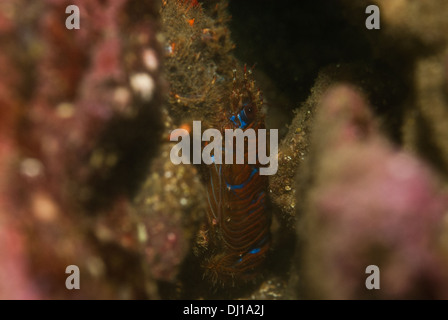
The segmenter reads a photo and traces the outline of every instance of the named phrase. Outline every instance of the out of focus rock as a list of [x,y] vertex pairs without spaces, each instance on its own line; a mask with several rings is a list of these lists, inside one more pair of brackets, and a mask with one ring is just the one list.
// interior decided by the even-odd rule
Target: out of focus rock
[[[433,173],[427,165],[410,154],[397,150],[379,133],[376,122],[361,94],[350,86],[339,86],[326,93],[318,107],[318,112],[313,132],[312,145],[305,177],[299,175],[298,180],[308,181],[307,188],[298,197],[304,203],[299,228],[303,249],[301,264],[303,271],[301,279],[303,287],[302,296],[317,298],[344,299],[375,298],[446,298],[447,294],[446,249],[440,246],[441,226],[448,209],[447,195],[442,192]],[[367,275],[365,271],[370,264],[380,267],[381,290],[367,290],[365,286]]]
[[161,10],[162,30],[165,59],[166,76],[170,86],[169,110],[171,118],[178,124],[188,120],[201,120],[204,124],[216,128],[220,128],[219,117],[223,110],[229,107],[229,102],[228,98],[232,89],[232,70],[237,66],[237,62],[230,52],[233,46],[227,24],[230,18],[226,10],[227,1],[205,1],[200,4],[196,1],[165,1]]
[[[158,28],[157,7],[154,1],[139,4],[128,1],[77,1],[81,17],[81,29],[69,30],[65,27],[66,7],[72,3],[64,0],[33,3],[17,0],[0,4],[0,39],[2,46],[0,57],[0,99],[2,104],[0,138],[0,203],[2,236],[0,269],[2,274],[0,296],[6,298],[126,298],[151,296],[142,284],[148,282],[142,271],[137,242],[123,240],[126,235],[136,238],[129,199],[138,187],[152,157],[156,154],[162,128],[160,107],[165,88],[160,78],[160,51],[156,36]],[[81,275],[81,290],[68,290],[65,286],[67,265],[78,265]],[[111,241],[104,241],[104,233],[97,233],[97,225],[103,225],[102,220],[113,220],[118,211],[123,223],[119,226],[109,221]],[[148,52],[152,53],[152,63],[148,66]],[[130,273],[138,276],[131,279]],[[123,231],[122,226],[130,227]]]
[[196,168],[192,165],[174,165],[170,159],[170,150],[174,144],[168,143],[161,148],[161,153],[153,162],[148,176],[135,200],[135,206],[138,213],[138,228],[139,242],[142,247],[149,271],[155,279],[171,282],[175,281],[181,264],[186,256],[191,250],[195,236],[204,217],[206,208],[205,191]]
[[[385,62],[389,65],[388,69],[389,74],[386,80],[396,78],[399,82],[388,84],[389,88],[381,94],[375,107],[379,107],[381,96],[384,101],[390,96],[398,95],[394,103],[388,103],[380,109],[383,122],[389,126],[388,131],[392,132],[396,142],[402,144],[406,150],[416,153],[431,164],[443,178],[445,185],[448,177],[448,146],[447,141],[448,115],[446,111],[448,107],[447,90],[448,23],[446,17],[448,13],[448,3],[442,0],[426,1],[396,0],[377,0],[373,2],[380,8],[381,30],[371,30],[363,29],[363,24],[367,16],[364,12],[366,7],[373,3],[368,1],[359,1],[353,2],[344,0],[345,10],[343,14],[353,25],[363,31],[363,35],[371,45],[371,55],[375,62],[380,61]],[[374,91],[375,87],[380,82],[376,81],[365,91]]]

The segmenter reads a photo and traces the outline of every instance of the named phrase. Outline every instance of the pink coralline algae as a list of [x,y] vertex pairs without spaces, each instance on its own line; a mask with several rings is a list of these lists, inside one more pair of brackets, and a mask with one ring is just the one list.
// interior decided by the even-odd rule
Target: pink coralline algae
[[[306,191],[305,213],[299,224],[305,246],[303,260],[305,268],[303,280],[311,297],[345,299],[372,298],[447,298],[448,279],[445,273],[447,267],[446,254],[440,242],[443,230],[444,215],[448,210],[448,198],[439,187],[434,174],[424,163],[413,156],[394,147],[380,134],[375,120],[362,96],[353,87],[341,85],[326,92],[318,107],[309,168],[313,172],[311,188]],[[365,282],[368,275],[365,271],[368,265],[376,265],[380,268],[381,290],[367,290]]]
[[[132,210],[131,198],[157,149],[162,130],[160,106],[165,89],[160,77],[158,64],[149,69],[142,59],[144,51],[151,50],[156,61],[160,58],[156,34],[158,26],[155,2],[135,3],[128,1],[77,1],[76,5],[80,8],[82,29],[76,31],[65,28],[67,1],[44,1],[33,3],[18,0],[5,2],[0,5],[0,39],[2,46],[0,57],[0,206],[0,298],[110,298],[157,297],[154,282],[144,274],[142,262],[145,257],[137,241],[136,220]],[[65,285],[67,265],[79,265],[83,280],[83,290],[68,290]],[[144,76],[152,83],[152,87],[145,87],[145,96],[131,81],[137,75]]]
[[27,264],[23,237],[17,229],[12,224],[5,221],[5,217],[0,218],[0,258],[2,262],[0,265],[0,299],[32,299],[43,298],[34,287],[26,268]]
[[[381,9],[381,30],[365,29],[367,1],[299,2],[294,6],[263,6],[257,2],[257,15],[250,16],[254,8],[250,1],[110,0],[9,0],[0,2],[0,299],[203,299],[214,298],[283,299],[310,298],[351,299],[427,298],[448,299],[448,123],[447,104],[448,62],[447,1],[373,1]],[[169,159],[173,144],[168,137],[174,128],[188,128],[192,121],[202,121],[202,128],[222,128],[230,119],[223,112],[233,103],[245,109],[248,97],[232,93],[240,78],[255,80],[245,84],[246,91],[264,93],[258,110],[265,116],[267,129],[279,129],[278,172],[271,177],[265,194],[267,215],[272,216],[270,248],[264,252],[264,239],[248,251],[252,258],[266,252],[266,262],[248,283],[234,283],[231,272],[228,285],[212,287],[200,266],[219,253],[212,234],[202,226],[212,205],[207,198],[208,167],[197,165],[176,165]],[[80,267],[81,290],[66,288],[67,266]],[[76,5],[80,12],[80,29],[66,28],[67,6]],[[380,290],[367,288],[369,266],[378,266]],[[229,183],[235,178],[217,170],[212,187],[224,179],[230,189],[245,185]],[[249,220],[237,219],[231,213],[224,224],[238,228]],[[246,236],[238,233],[231,247],[238,248]],[[246,35],[242,30],[255,30],[263,39]],[[256,65],[247,76],[242,71],[244,65]],[[253,221],[242,229],[249,230],[261,221]],[[274,43],[268,49],[256,43]],[[281,23],[280,29],[265,22]],[[226,209],[226,199],[218,204]]]

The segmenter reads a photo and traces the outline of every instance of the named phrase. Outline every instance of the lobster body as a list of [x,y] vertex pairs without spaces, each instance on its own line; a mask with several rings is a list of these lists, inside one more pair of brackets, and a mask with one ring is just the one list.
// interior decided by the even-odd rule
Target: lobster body
[[[248,164],[249,149],[246,145],[244,155],[244,164],[236,164],[234,159],[233,164],[212,164],[208,166],[207,183],[207,190],[208,206],[206,230],[201,233],[207,237],[208,256],[205,261],[206,275],[211,279],[213,283],[230,284],[234,285],[238,282],[245,282],[252,279],[258,275],[260,267],[265,259],[270,243],[270,230],[271,218],[267,208],[266,191],[268,182],[267,177],[259,174],[260,163]],[[254,90],[254,82],[248,79],[248,75],[245,67],[244,78],[238,83],[234,70],[233,89],[230,97],[231,109],[225,113],[221,128],[222,134],[227,129],[255,130],[264,129],[264,116],[261,112],[262,101],[260,92]],[[250,141],[247,137],[248,143],[257,143],[257,135],[254,141]],[[222,159],[224,159],[225,145],[224,143]],[[235,143],[233,153],[236,154]]]

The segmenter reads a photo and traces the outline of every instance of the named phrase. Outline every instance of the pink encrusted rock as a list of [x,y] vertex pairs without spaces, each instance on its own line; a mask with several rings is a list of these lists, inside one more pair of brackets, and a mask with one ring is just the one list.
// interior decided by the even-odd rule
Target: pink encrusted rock
[[[162,129],[160,106],[166,88],[160,78],[160,64],[148,70],[142,57],[144,51],[151,50],[156,61],[161,56],[156,36],[158,27],[156,2],[81,0],[76,2],[81,11],[81,30],[68,30],[65,25],[66,7],[74,3],[66,0],[48,0],[31,3],[19,0],[0,3],[0,105],[0,229],[0,298],[8,299],[57,298],[71,299],[116,298],[157,298],[155,284],[143,269],[144,254],[136,241],[135,220],[132,215],[130,199],[146,173],[151,159],[156,153]],[[81,290],[68,290],[65,286],[66,266],[76,264],[82,274]],[[136,73],[152,80],[150,100],[144,97],[130,83]]]
[[44,298],[38,292],[31,281],[26,258],[26,253],[25,242],[20,232],[10,223],[6,221],[5,217],[1,217],[0,222],[0,300],[11,299],[35,299]]
[[[448,211],[447,195],[440,190],[435,175],[427,165],[412,155],[396,149],[379,133],[376,123],[363,96],[350,86],[343,85],[328,90],[320,104],[313,134],[314,145],[309,157],[312,182],[306,193],[305,213],[300,226],[304,230],[303,240],[306,244],[303,259],[305,265],[304,280],[311,297],[337,299],[379,298],[448,298],[448,285],[446,251],[440,244],[444,216]],[[366,275],[365,270],[368,265],[377,265],[380,270],[380,290],[367,290],[365,286]]]

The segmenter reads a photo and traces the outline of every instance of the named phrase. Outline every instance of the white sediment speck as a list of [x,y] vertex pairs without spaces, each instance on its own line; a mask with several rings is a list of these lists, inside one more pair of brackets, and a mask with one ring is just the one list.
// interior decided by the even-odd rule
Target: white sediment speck
[[133,75],[132,75],[130,79],[130,83],[132,88],[142,99],[146,101],[150,101],[154,93],[155,85],[154,80],[148,74],[144,73],[138,73]]
[[104,262],[98,257],[91,257],[87,259],[86,264],[89,271],[94,277],[98,277],[102,275],[104,273],[105,267]]
[[140,222],[137,226],[137,235],[140,242],[140,243],[144,243],[146,242],[148,238],[145,225],[141,223]]
[[173,241],[176,240],[176,236],[173,232],[169,232],[171,233],[168,233],[167,238],[169,241]]
[[125,106],[130,103],[131,99],[131,95],[128,89],[124,87],[118,87],[114,92],[114,102],[121,106]]
[[27,158],[22,161],[20,165],[20,172],[24,175],[28,177],[32,178],[36,177],[42,173],[43,167],[42,163],[38,160],[33,158]]
[[155,51],[152,49],[145,49],[143,52],[143,60],[144,64],[149,71],[155,71],[158,67],[158,60]]
[[66,119],[72,117],[74,113],[74,106],[72,103],[64,102],[62,103],[60,103],[56,108],[56,112],[59,117],[63,119]]

